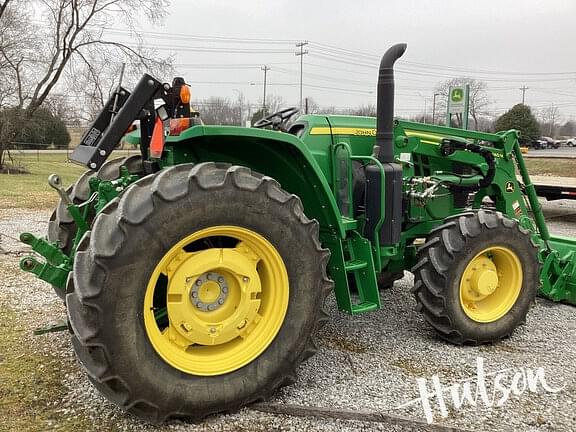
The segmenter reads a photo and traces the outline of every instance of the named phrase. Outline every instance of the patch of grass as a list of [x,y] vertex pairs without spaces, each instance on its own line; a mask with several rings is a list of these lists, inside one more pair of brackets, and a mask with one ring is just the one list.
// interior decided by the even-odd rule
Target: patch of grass
[[356,341],[341,338],[330,336],[324,336],[320,339],[330,348],[335,349],[345,352],[364,353],[368,352],[368,348],[362,344]]
[[0,431],[41,431],[52,430],[69,431],[86,430],[90,429],[90,423],[82,416],[63,416],[58,411],[58,403],[67,391],[63,383],[66,379],[62,359],[50,354],[44,353],[40,356],[38,351],[27,335],[30,331],[25,324],[21,323],[16,313],[4,305],[0,309],[0,405]]
[[572,159],[566,159],[556,158],[552,159],[538,158],[525,158],[526,165],[528,169],[529,174],[534,175],[542,175],[566,177],[575,177],[575,172],[576,160]]
[[390,362],[391,365],[401,369],[408,375],[410,376],[422,378],[430,377],[435,374],[447,378],[454,376],[454,371],[442,365],[434,365],[433,367],[421,361],[421,359],[398,358]]
[[[56,154],[16,154],[12,155],[16,165],[25,167],[31,174],[0,174],[0,208],[16,208],[47,209],[54,208],[58,202],[59,198],[56,192],[47,183],[48,176],[54,173],[59,174],[65,187],[72,184],[86,169],[81,166],[68,162],[66,153]],[[127,155],[126,151],[112,153],[111,158]]]

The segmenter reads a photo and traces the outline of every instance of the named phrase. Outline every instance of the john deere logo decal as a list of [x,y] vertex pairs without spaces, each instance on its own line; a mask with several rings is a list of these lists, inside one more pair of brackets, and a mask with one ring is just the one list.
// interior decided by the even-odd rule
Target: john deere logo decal
[[505,191],[509,193],[515,192],[514,191],[514,183],[510,181],[508,181],[505,186]]
[[464,93],[463,89],[459,88],[455,88],[452,90],[451,97],[452,102],[461,102],[464,98]]

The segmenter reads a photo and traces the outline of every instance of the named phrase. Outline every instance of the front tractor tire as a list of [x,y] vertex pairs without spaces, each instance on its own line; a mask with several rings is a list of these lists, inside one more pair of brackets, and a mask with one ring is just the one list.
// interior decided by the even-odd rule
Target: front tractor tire
[[109,399],[122,408],[150,422],[157,423],[173,417],[202,418],[212,413],[235,410],[254,401],[266,399],[279,387],[294,382],[297,365],[315,352],[314,336],[328,317],[322,306],[333,284],[325,275],[329,252],[320,246],[318,222],[307,219],[299,198],[282,190],[276,181],[252,172],[246,168],[223,164],[178,165],[139,180],[102,210],[80,243],[67,290],[67,305],[75,351],[95,386]]
[[515,328],[524,322],[528,311],[535,298],[539,285],[539,270],[538,249],[532,242],[529,232],[519,226],[516,220],[510,219],[498,212],[487,210],[481,210],[455,216],[449,219],[442,225],[433,230],[427,241],[418,251],[418,262],[412,270],[415,276],[414,291],[418,310],[443,339],[453,343],[474,345],[493,342],[511,335]]

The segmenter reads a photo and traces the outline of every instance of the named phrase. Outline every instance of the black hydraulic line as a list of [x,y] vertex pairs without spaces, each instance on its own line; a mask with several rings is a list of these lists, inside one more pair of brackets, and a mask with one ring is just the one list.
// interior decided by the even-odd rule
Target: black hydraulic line
[[477,184],[467,185],[451,185],[450,189],[455,192],[465,191],[472,192],[488,186],[493,183],[496,171],[496,165],[495,158],[492,152],[486,148],[476,144],[463,142],[449,139],[443,139],[440,147],[440,151],[443,156],[448,156],[452,154],[457,150],[463,150],[478,154],[484,158],[488,166],[487,174],[482,174],[482,179]]

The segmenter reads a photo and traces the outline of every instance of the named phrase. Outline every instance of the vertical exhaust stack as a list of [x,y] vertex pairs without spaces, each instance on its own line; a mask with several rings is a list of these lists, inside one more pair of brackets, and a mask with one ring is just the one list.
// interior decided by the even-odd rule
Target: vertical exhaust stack
[[378,160],[383,163],[394,163],[393,134],[394,102],[394,64],[404,53],[407,47],[406,43],[399,43],[388,49],[381,59],[377,88],[377,117],[376,144],[379,148],[377,156]]
[[377,237],[381,246],[392,246],[399,243],[402,225],[402,166],[394,162],[394,139],[393,135],[394,111],[394,64],[405,52],[407,45],[403,43],[392,46],[387,50],[381,60],[378,79],[376,140],[374,151],[376,158],[381,162],[384,172],[384,186],[382,182],[382,172],[379,166],[372,164],[368,165],[365,170],[366,177],[365,192],[365,210],[366,222],[364,228],[364,236],[369,239]]

